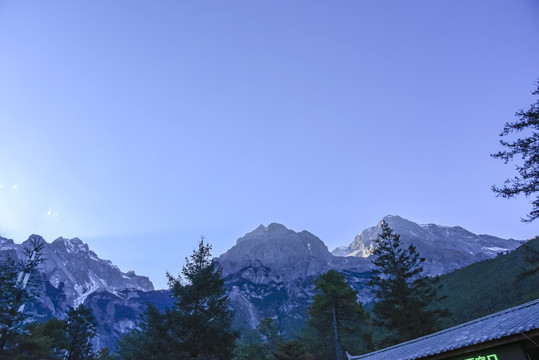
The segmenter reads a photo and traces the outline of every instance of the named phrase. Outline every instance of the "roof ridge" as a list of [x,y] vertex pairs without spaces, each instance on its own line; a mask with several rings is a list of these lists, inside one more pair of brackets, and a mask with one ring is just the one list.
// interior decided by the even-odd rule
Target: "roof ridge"
[[[449,328],[444,329],[434,333],[430,334],[414,339],[379,350],[369,354],[365,354],[364,356],[371,355],[375,353],[383,353],[387,351],[395,349],[428,339],[434,337],[436,337],[442,334],[472,325],[478,322],[484,321],[485,319],[498,317],[506,314],[512,312],[523,309],[527,307],[533,306],[539,303],[539,298],[507,309],[502,310],[498,312],[487,315]],[[361,359],[363,356],[354,359]]]

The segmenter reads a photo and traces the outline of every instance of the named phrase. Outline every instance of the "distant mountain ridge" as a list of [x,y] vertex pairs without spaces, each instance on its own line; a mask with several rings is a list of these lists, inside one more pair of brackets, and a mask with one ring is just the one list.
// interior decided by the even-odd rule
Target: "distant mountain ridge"
[[341,258],[333,256],[319,238],[307,231],[295,232],[280,224],[273,223],[267,226],[261,225],[253,231],[238,239],[235,246],[214,260],[222,267],[224,279],[232,304],[236,311],[235,325],[239,327],[255,327],[261,319],[268,317],[276,318],[285,334],[290,334],[302,324],[306,308],[310,302],[314,293],[314,279],[321,274],[333,269],[352,274],[350,281],[359,284],[364,279],[370,268],[369,260],[358,258]]
[[0,251],[10,250],[16,252],[16,258],[23,258],[23,248],[29,244],[32,239],[36,239],[45,243],[43,254],[44,260],[40,267],[46,278],[55,288],[61,287],[66,294],[68,304],[75,306],[83,302],[88,295],[98,290],[105,290],[113,292],[129,289],[133,290],[150,291],[154,290],[153,284],[148,277],[136,275],[133,271],[123,272],[109,260],[100,259],[95,252],[91,251],[88,246],[78,238],[68,239],[60,237],[49,244],[40,235],[31,235],[28,240],[19,245],[8,239],[0,238]]
[[[477,235],[459,226],[451,227],[433,224],[421,225],[394,215],[389,215],[383,218],[397,235],[398,233],[402,241],[406,246],[413,244],[422,257],[427,258],[424,266],[426,273],[430,275],[437,275],[449,272],[471,264],[475,262],[492,258],[499,254],[512,251],[521,245],[526,241],[510,239],[504,239],[489,235]],[[332,254],[338,256],[368,258],[373,248],[373,242],[379,233],[381,221],[375,226],[367,228],[357,235],[352,243],[347,246],[341,246],[332,251]]]
[[261,225],[256,229],[237,240],[236,245],[220,256],[216,260],[223,268],[223,276],[234,273],[243,272],[256,267],[272,270],[262,278],[257,278],[244,274],[252,281],[258,283],[273,281],[287,281],[315,274],[319,274],[333,268],[344,268],[365,271],[369,268],[368,262],[358,258],[339,258],[332,255],[322,240],[307,231],[296,232],[276,223],[272,223],[266,227]]
[[[5,259],[8,255],[15,260],[24,258],[23,249],[33,240],[44,241],[43,256],[44,260],[39,267],[40,277],[39,302],[30,305],[27,310],[38,318],[45,319],[50,317],[65,318],[70,307],[75,307],[82,303],[94,310],[97,306],[90,301],[95,299],[95,295],[106,293],[117,298],[137,298],[137,294],[141,292],[146,293],[153,292],[154,288],[148,277],[136,275],[133,271],[123,272],[109,260],[100,259],[95,252],[91,251],[87,245],[77,238],[67,239],[61,237],[48,244],[40,235],[31,235],[23,244],[15,244],[13,240],[0,237],[0,259]],[[96,342],[103,346],[113,345],[114,341],[109,340],[111,332],[118,331],[113,324],[98,324],[98,335]],[[128,319],[130,323],[122,325],[124,332],[135,325],[137,314],[133,313],[133,318]],[[133,299],[130,303],[137,303]],[[113,309],[108,309],[114,313]]]
[[[231,300],[231,305],[236,311],[235,326],[254,328],[261,319],[268,317],[276,318],[284,334],[292,335],[303,323],[307,308],[314,294],[314,279],[331,269],[341,272],[358,292],[359,301],[366,303],[372,300],[372,295],[366,285],[370,277],[371,260],[367,257],[379,230],[379,225],[365,229],[348,245],[330,252],[322,240],[306,230],[297,232],[275,222],[266,226],[262,225],[238,239],[234,246],[214,260],[221,266],[226,288]],[[154,291],[151,281],[146,277],[137,275],[133,272],[122,272],[110,261],[101,259],[78,238],[70,239],[59,238],[45,246],[44,253],[46,259],[41,266],[42,285],[40,302],[28,308],[40,318],[54,317],[64,318],[69,307],[82,303],[92,309],[98,323],[98,336],[95,343],[99,347],[113,347],[121,336],[136,326],[148,303],[154,304],[160,309],[173,305],[168,291]],[[446,273],[478,261],[496,257],[498,253],[511,251],[520,245],[522,241],[502,239],[487,235],[476,235],[460,227],[445,227],[433,224],[420,225],[397,216],[387,216],[383,219],[398,233],[405,244],[413,243],[421,255],[426,258],[425,268],[428,274],[434,275]],[[10,255],[15,258],[21,258],[23,246],[33,238],[42,239],[39,235],[32,235],[27,241],[19,245],[8,239],[0,238],[0,259]]]
[[[241,325],[254,327],[265,316],[279,319],[281,328],[287,333],[300,324],[314,293],[314,278],[332,269],[342,272],[349,282],[358,292],[359,300],[365,303],[372,300],[370,289],[366,286],[373,265],[369,258],[373,240],[378,236],[380,224],[363,230],[349,246],[337,248],[332,254],[320,239],[308,231],[295,232],[280,224],[272,223],[266,227],[262,225],[238,239],[233,247],[215,260],[222,266],[226,284],[233,304],[237,311],[236,322]],[[476,235],[460,227],[449,227],[432,224],[420,225],[397,216],[389,215],[383,218],[401,238],[405,245],[413,243],[422,257],[427,258],[424,266],[426,275],[440,275],[479,261],[496,257],[498,253],[512,251],[524,242],[511,239],[507,240],[487,235]]]

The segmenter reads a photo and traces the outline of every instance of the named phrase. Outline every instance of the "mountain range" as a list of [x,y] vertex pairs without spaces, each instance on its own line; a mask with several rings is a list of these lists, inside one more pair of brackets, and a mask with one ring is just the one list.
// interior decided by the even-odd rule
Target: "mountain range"
[[[24,257],[23,249],[33,241],[42,241],[45,245],[42,253],[44,260],[40,265],[38,284],[39,301],[27,307],[28,311],[37,319],[46,319],[52,317],[64,319],[70,307],[75,307],[82,303],[91,307],[98,321],[98,336],[96,340],[99,347],[112,346],[122,333],[134,327],[138,313],[143,313],[146,302],[141,299],[141,305],[132,300],[129,304],[129,320],[121,319],[117,322],[104,320],[118,320],[109,318],[116,314],[116,309],[109,309],[108,316],[99,318],[99,307],[96,298],[99,294],[108,294],[109,297],[141,298],[152,297],[155,292],[153,285],[148,277],[136,275],[134,271],[123,272],[109,260],[100,259],[95,252],[91,251],[87,245],[77,238],[69,239],[59,238],[48,244],[40,235],[31,235],[23,244],[15,244],[12,240],[0,237],[0,260],[9,256],[14,259],[20,259]],[[134,312],[130,309],[136,309],[139,304],[140,312]]]
[[[512,251],[525,242],[512,239],[503,239],[489,235],[477,235],[459,226],[450,227],[433,224],[420,225],[398,216],[390,215],[383,218],[394,232],[399,235],[401,240],[405,246],[413,244],[425,260],[424,269],[428,275],[440,275],[458,269],[476,262],[492,258],[501,253]],[[353,242],[347,246],[341,246],[332,251],[332,255],[351,257],[369,257],[373,247],[373,242],[380,230],[380,224],[366,229],[356,236]]]
[[[233,307],[236,311],[234,325],[239,328],[256,326],[261,319],[271,317],[276,319],[285,335],[291,335],[302,325],[306,310],[314,294],[314,279],[321,274],[333,269],[343,273],[349,282],[359,293],[359,300],[365,303],[372,301],[372,295],[365,285],[369,278],[372,265],[369,256],[381,223],[360,232],[349,245],[340,247],[330,252],[323,241],[308,231],[295,232],[280,224],[273,223],[267,226],[262,225],[237,240],[234,246],[214,260],[222,267],[225,284]],[[162,309],[173,304],[167,290],[155,291],[150,280],[131,271],[123,272],[109,261],[101,259],[78,238],[70,239],[59,238],[44,247],[45,260],[41,266],[40,301],[29,309],[36,317],[44,319],[51,317],[65,318],[68,309],[81,303],[92,309],[98,324],[97,347],[113,347],[120,337],[135,326],[149,302]],[[398,233],[405,244],[413,243],[421,255],[426,258],[425,270],[428,275],[438,275],[514,250],[524,242],[511,239],[503,239],[487,235],[476,235],[460,227],[448,227],[432,224],[420,225],[397,216],[388,216],[383,219]],[[21,258],[23,247],[34,238],[43,239],[37,235],[32,235],[27,241],[19,245],[8,239],[0,238],[0,259],[10,255],[15,258]]]

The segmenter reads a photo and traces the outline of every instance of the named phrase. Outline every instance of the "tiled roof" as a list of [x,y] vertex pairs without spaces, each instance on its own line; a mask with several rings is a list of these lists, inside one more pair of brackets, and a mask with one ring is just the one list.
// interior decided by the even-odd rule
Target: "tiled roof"
[[361,356],[349,356],[349,359],[376,360],[390,359],[399,360],[412,360],[449,351],[498,339],[523,332],[539,329],[539,299],[490,315],[429,335]]

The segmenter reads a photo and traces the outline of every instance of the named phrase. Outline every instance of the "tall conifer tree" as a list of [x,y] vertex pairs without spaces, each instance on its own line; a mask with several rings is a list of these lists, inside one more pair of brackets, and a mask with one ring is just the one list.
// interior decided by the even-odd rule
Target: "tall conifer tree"
[[315,280],[316,295],[312,304],[308,309],[309,318],[307,322],[311,345],[319,349],[311,349],[320,357],[342,360],[344,353],[343,345],[350,352],[359,352],[358,344],[362,344],[362,326],[366,318],[362,305],[358,302],[357,293],[347,282],[343,275],[334,270],[330,270]]
[[24,247],[24,252],[25,256],[22,260],[17,262],[9,257],[0,263],[0,355],[2,354],[8,339],[22,332],[24,320],[28,317],[24,311],[25,305],[35,297],[35,281],[37,273],[37,268],[43,259],[42,252],[45,244],[39,237],[32,237],[29,246]]
[[81,304],[78,307],[69,311],[66,323],[66,333],[68,341],[67,360],[92,360],[94,355],[91,342],[91,341],[96,334],[96,328],[95,319],[90,309]]
[[374,243],[373,253],[374,257],[373,263],[375,267],[372,271],[372,277],[368,283],[371,287],[376,301],[374,308],[375,324],[383,327],[389,332],[380,345],[389,345],[401,342],[434,332],[439,328],[438,321],[440,317],[448,314],[447,310],[442,310],[433,308],[437,299],[437,278],[424,277],[422,263],[426,260],[420,257],[413,245],[405,249],[400,240],[400,236],[394,233],[386,222],[382,220],[380,233]]
[[167,308],[163,314],[154,306],[149,306],[146,312],[144,321],[140,324],[138,329],[128,334],[121,339],[118,350],[121,359],[140,360],[152,359],[159,360],[231,360],[237,333],[231,329],[233,313],[229,308],[229,300],[225,290],[221,270],[211,258],[211,245],[205,244],[202,238],[197,249],[186,261],[181,274],[176,278],[167,273],[171,295],[175,302],[171,309]]
[[229,299],[226,293],[222,276],[222,269],[215,264],[211,257],[211,245],[205,243],[202,236],[198,247],[187,260],[182,269],[182,274],[176,278],[167,273],[169,284],[175,303],[173,310],[169,313],[172,318],[171,324],[178,324],[172,329],[181,342],[177,344],[179,349],[188,353],[192,358],[205,359],[219,359],[226,360],[231,358],[237,333],[231,329],[233,313],[229,308]]
[[[521,110],[515,114],[519,119],[514,122],[507,122],[502,130],[500,143],[506,149],[490,155],[495,158],[502,159],[506,164],[515,160],[515,165],[518,175],[512,178],[507,179],[502,187],[494,186],[491,189],[499,196],[506,198],[511,198],[523,194],[527,197],[532,197],[532,209],[526,217],[521,220],[525,222],[531,222],[539,218],[539,98],[527,111]],[[524,135],[519,138],[508,140],[511,134],[517,134],[519,133]],[[537,89],[531,94],[539,96],[539,82],[537,82]]]

